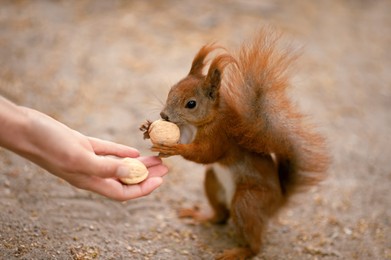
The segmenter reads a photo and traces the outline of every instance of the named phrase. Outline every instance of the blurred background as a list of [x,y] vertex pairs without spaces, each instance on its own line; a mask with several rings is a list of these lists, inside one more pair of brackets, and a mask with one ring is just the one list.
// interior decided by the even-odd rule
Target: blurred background
[[[282,1],[278,0],[177,1],[173,0],[152,1],[9,1],[0,0],[0,94],[19,104],[37,109],[85,134],[133,146],[145,154],[152,154],[138,127],[144,119],[157,119],[170,86],[187,74],[193,57],[202,45],[215,41],[234,51],[263,26],[272,26],[303,53],[295,66],[291,96],[305,111],[309,112],[329,139],[333,162],[328,180],[301,197],[272,222],[266,234],[262,252],[254,259],[391,259],[391,195],[391,167],[390,163],[391,145],[391,53],[391,2],[387,0]],[[148,197],[124,203],[118,203],[73,187],[4,149],[0,149],[0,258],[53,259],[209,259],[226,248],[236,245],[233,226],[193,225],[176,217],[176,209],[197,204],[207,207],[202,188],[203,168],[177,157],[166,159],[170,172],[161,188]]]

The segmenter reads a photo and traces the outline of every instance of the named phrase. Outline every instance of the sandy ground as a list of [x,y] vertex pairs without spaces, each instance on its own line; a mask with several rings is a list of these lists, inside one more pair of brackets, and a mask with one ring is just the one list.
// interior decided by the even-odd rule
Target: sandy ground
[[[327,181],[297,199],[297,203],[283,211],[269,226],[261,253],[254,259],[391,259],[391,114],[391,53],[391,1],[270,1],[240,0],[214,1],[106,1],[0,1],[0,94],[18,103],[44,112],[83,133],[136,147],[145,154],[149,154],[149,143],[143,140],[138,128],[143,119],[157,119],[169,87],[187,73],[193,56],[201,45],[214,41],[234,49],[260,27],[269,23],[282,31],[296,46],[302,46],[303,54],[297,64],[292,95],[304,110],[311,113],[329,139],[334,160]],[[0,148],[0,259],[209,259],[226,248],[236,245],[232,224],[225,226],[193,225],[176,217],[176,209],[199,204],[206,206],[202,188],[203,168],[178,157],[164,160],[171,170],[163,186],[147,197],[123,203],[115,202],[94,194],[74,188],[23,159]]]

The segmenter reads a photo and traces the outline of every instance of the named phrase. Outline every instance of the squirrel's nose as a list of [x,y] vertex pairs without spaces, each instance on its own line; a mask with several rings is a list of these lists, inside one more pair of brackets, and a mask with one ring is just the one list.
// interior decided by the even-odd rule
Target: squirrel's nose
[[163,112],[160,113],[161,118],[167,121],[169,121],[169,117]]

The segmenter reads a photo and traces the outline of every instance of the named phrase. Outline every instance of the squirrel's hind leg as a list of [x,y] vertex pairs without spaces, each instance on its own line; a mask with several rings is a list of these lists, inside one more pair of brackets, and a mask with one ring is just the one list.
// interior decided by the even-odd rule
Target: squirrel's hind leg
[[257,158],[255,172],[261,176],[261,179],[255,173],[253,177],[249,176],[241,182],[237,184],[236,191],[233,198],[231,209],[231,215],[241,239],[245,242],[244,247],[236,248],[223,252],[221,259],[244,259],[258,253],[261,247],[263,234],[269,218],[273,216],[282,204],[282,196],[278,180],[277,168],[272,159],[268,157],[264,157],[263,159]]
[[254,254],[250,248],[246,247],[239,247],[235,248],[226,250],[221,254],[216,256],[215,260],[244,260],[249,258],[250,257],[254,256]]
[[205,191],[210,205],[214,213],[210,214],[204,213],[200,211],[199,207],[196,206],[192,208],[188,209],[181,209],[179,212],[179,217],[189,217],[193,218],[196,222],[209,222],[217,224],[222,224],[226,223],[229,218],[230,214],[229,210],[225,204],[222,200],[221,194],[224,193],[222,185],[219,182],[213,169],[214,168],[209,167],[206,171],[205,179],[204,184]]

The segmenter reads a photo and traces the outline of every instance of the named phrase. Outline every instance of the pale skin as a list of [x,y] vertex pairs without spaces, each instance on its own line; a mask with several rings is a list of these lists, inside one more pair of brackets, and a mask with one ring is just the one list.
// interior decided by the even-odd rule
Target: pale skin
[[[136,149],[123,145],[86,136],[72,129],[50,117],[42,113],[32,109],[17,105],[0,96],[0,146],[5,148],[31,161],[51,173],[61,178],[76,187],[94,192],[115,200],[122,201],[133,199],[147,195],[161,185],[163,176],[168,172],[167,168],[162,163],[161,159],[155,156],[141,157]],[[148,178],[140,184],[130,185],[125,185],[117,179],[128,174],[126,165],[121,162],[123,157],[130,157],[138,159],[147,166],[149,173]]]

